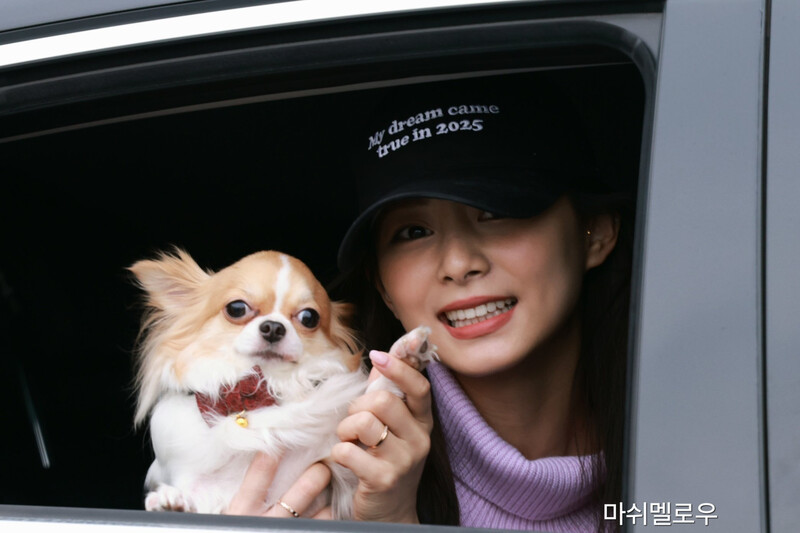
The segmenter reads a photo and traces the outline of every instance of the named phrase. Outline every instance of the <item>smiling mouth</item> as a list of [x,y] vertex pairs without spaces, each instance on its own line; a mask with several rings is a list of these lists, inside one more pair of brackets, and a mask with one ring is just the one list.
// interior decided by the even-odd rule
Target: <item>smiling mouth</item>
[[474,307],[449,311],[445,312],[440,315],[440,319],[447,322],[452,328],[459,328],[479,323],[508,312],[516,305],[518,300],[512,297],[484,303]]

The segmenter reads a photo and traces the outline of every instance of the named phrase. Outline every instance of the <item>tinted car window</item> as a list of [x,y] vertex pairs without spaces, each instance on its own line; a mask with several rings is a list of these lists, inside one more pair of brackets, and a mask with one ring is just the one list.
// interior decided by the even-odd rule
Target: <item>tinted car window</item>
[[[152,458],[146,433],[132,430],[132,352],[139,322],[139,296],[124,268],[137,260],[174,245],[186,247],[203,267],[218,269],[255,250],[276,249],[301,257],[324,283],[334,280],[336,249],[356,210],[352,178],[347,172],[346,140],[381,95],[380,88],[288,99],[142,119],[0,144],[0,157],[10,179],[0,215],[4,228],[2,247],[15,252],[5,256],[0,267],[5,285],[4,315],[10,325],[1,339],[7,352],[3,410],[20,440],[3,440],[3,454],[16,460],[5,463],[3,503],[141,509],[143,476]],[[514,75],[518,77],[545,76],[573,94],[593,135],[606,174],[634,184],[638,170],[644,96],[640,72],[630,64]],[[50,465],[44,469],[32,424],[35,412]]]

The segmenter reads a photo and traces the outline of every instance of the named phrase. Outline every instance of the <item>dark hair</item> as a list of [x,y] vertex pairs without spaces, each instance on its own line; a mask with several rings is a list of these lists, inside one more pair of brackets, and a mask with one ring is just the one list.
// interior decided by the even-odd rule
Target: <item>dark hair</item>
[[[328,289],[332,298],[345,300],[355,305],[356,311],[351,327],[358,332],[359,337],[368,349],[388,350],[394,341],[405,333],[404,328],[384,304],[377,290],[377,258],[372,240],[371,239],[355,267],[332,282]],[[417,494],[417,513],[421,523],[441,525],[459,525],[459,509],[452,472],[446,450],[435,401],[432,405],[434,425],[431,435],[431,448],[425,463]]]
[[623,445],[630,295],[633,246],[633,229],[634,213],[633,200],[626,194],[597,195],[577,192],[570,196],[579,215],[585,220],[603,214],[616,216],[619,223],[618,239],[614,249],[602,264],[588,271],[584,276],[580,306],[582,335],[580,356],[576,370],[576,377],[591,426],[589,448],[603,451],[595,455],[591,469],[594,482],[593,501],[596,507],[598,531],[606,531],[602,512],[603,504],[615,504],[621,500],[622,488]]
[[[568,195],[580,218],[587,221],[597,215],[610,214],[619,220],[619,234],[617,244],[604,263],[585,273],[579,307],[582,329],[581,351],[575,376],[590,423],[590,442],[580,444],[591,450],[602,450],[587,467],[585,478],[593,483],[593,500],[596,505],[598,531],[603,530],[602,504],[619,502],[621,497],[624,406],[627,354],[627,340],[633,233],[633,203],[629,195],[588,193],[578,191]],[[376,288],[377,260],[374,245],[370,244],[355,267],[335,281],[330,288],[334,297],[354,303],[357,311],[354,326],[368,348],[385,350],[406,331],[384,304]],[[431,438],[431,450],[424,469],[417,497],[417,511],[421,522],[442,525],[459,525],[459,512],[453,478],[434,403],[434,428]]]

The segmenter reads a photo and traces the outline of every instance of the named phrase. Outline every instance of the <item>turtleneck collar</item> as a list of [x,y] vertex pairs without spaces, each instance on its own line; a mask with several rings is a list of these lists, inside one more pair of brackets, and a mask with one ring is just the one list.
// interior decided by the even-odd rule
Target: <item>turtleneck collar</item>
[[443,365],[434,362],[427,368],[436,401],[454,476],[468,489],[506,512],[526,520],[536,521],[549,520],[573,513],[587,506],[591,498],[591,472],[593,456],[573,456],[551,457],[529,460],[497,434],[480,415],[455,378]]

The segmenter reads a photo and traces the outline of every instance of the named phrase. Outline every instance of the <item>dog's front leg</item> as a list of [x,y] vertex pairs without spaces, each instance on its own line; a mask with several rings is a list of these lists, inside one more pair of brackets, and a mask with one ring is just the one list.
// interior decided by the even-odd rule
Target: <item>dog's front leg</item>
[[[402,360],[422,372],[431,360],[439,360],[436,351],[437,347],[429,341],[431,330],[426,326],[420,326],[400,337],[393,345],[387,353]],[[381,375],[368,385],[367,392],[374,390],[388,390],[400,397],[404,397],[403,392],[389,379]]]
[[149,492],[145,498],[145,511],[164,511],[187,512],[196,512],[196,509],[192,502],[190,497],[178,488],[165,484],[161,484],[154,490]]

